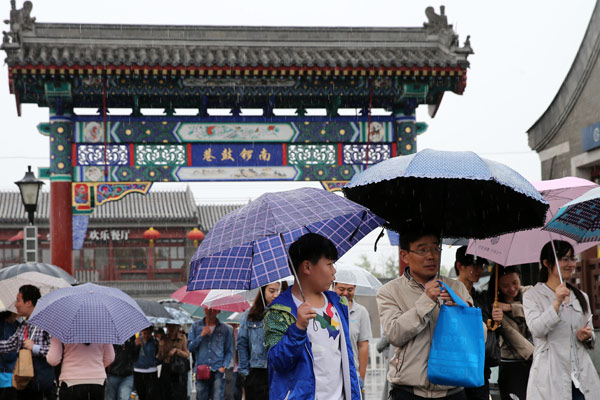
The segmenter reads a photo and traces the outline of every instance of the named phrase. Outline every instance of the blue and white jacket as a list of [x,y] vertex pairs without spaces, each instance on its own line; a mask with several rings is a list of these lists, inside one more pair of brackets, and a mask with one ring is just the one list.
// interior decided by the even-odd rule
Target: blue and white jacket
[[[315,399],[316,384],[313,366],[313,357],[307,331],[299,329],[295,324],[297,317],[297,309],[290,288],[277,297],[270,306],[264,319],[264,337],[268,355],[269,387],[269,398],[275,400],[304,400]],[[343,333],[340,337],[341,345],[345,400],[361,400],[358,376],[354,365],[349,328],[348,305],[345,297],[341,298],[333,291],[323,292],[330,303],[336,308],[341,320]]]

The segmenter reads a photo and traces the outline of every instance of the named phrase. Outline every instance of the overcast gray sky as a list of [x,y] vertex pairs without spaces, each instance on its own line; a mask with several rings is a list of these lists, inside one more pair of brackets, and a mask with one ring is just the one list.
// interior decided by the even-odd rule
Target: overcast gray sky
[[[207,25],[332,26],[421,26],[426,20],[424,11],[427,6],[445,5],[448,19],[460,36],[461,44],[469,34],[475,53],[469,57],[470,64],[465,95],[446,94],[436,118],[428,118],[426,106],[417,110],[417,119],[429,123],[429,130],[418,138],[418,149],[431,148],[446,150],[472,150],[485,157],[505,163],[530,180],[540,180],[539,158],[528,148],[526,131],[548,107],[567,73],[583,38],[595,1],[589,0],[560,1],[556,0],[507,0],[500,2],[477,0],[418,1],[412,0],[335,0],[271,1],[261,0],[195,1],[105,0],[101,2],[76,0],[34,0],[32,15],[41,22]],[[22,177],[27,165],[38,167],[48,166],[49,150],[48,139],[36,132],[36,124],[48,121],[48,110],[24,104],[22,117],[17,117],[14,97],[8,93],[7,66],[3,65],[0,74],[0,107],[2,118],[2,144],[0,148],[0,190],[17,190],[13,182]],[[285,190],[307,185],[302,183],[191,183],[197,201],[211,203],[219,202],[240,203],[269,191]],[[381,246],[377,256],[372,254],[372,235],[358,245],[350,257],[365,252],[376,264],[395,250],[389,246]],[[184,184],[157,184],[152,190],[171,190],[185,188]],[[1,1],[0,18],[8,18],[10,6],[8,1]],[[443,264],[451,265],[453,253],[445,250]]]

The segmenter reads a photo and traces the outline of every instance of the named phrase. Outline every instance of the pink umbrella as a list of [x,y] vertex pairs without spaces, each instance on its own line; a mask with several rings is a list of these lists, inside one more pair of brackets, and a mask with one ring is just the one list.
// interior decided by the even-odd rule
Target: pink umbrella
[[[183,286],[169,296],[183,303],[186,303],[224,311],[238,312],[242,312],[249,308],[252,304],[252,302],[247,300],[244,295],[240,293],[236,293],[230,290],[224,290],[212,289],[191,291],[187,291],[187,286]],[[216,298],[220,300],[206,304],[207,295],[209,299]]]
[[[489,239],[481,240],[470,240],[468,246],[467,253],[482,257],[505,266],[539,262],[540,249],[550,240],[564,240],[570,243],[574,248],[575,254],[580,253],[589,248],[596,245],[600,242],[578,243],[566,237],[536,228],[503,235]],[[592,182],[584,179],[573,177],[564,178],[531,183],[543,196],[549,202],[550,206],[546,216],[546,223],[550,220],[561,206],[593,188],[599,186]]]

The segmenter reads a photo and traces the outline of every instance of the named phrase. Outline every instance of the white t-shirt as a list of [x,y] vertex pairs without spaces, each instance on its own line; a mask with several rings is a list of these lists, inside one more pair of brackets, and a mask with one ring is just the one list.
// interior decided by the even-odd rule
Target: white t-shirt
[[[335,307],[327,301],[327,298],[323,295],[325,303],[324,307],[315,309],[317,317],[309,321],[307,332],[313,355],[313,368],[316,380],[316,400],[344,400],[343,384],[342,361],[340,334],[343,334],[341,324],[341,320]],[[296,307],[303,303],[293,295]]]

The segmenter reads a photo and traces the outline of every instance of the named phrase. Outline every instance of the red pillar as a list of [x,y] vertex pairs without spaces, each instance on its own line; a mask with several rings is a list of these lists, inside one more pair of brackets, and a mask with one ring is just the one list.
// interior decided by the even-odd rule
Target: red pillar
[[52,264],[60,267],[70,274],[74,275],[72,260],[72,213],[71,190],[71,182],[52,181],[50,188],[50,240]]

